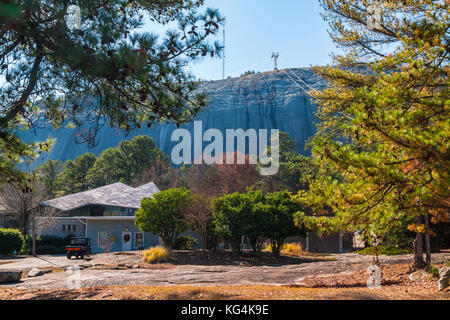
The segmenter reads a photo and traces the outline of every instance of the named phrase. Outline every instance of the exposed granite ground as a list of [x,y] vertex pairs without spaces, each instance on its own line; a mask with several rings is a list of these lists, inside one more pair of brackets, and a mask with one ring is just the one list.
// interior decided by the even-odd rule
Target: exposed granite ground
[[[139,260],[141,256],[137,253],[124,255],[95,255],[92,261],[87,262],[73,261],[75,263],[85,265],[85,269],[80,271],[80,284],[84,288],[115,286],[165,286],[184,285],[197,286],[276,285],[294,285],[306,279],[350,275],[356,272],[364,272],[372,262],[372,257],[349,254],[326,256],[327,260],[304,259],[295,264],[248,265],[195,265],[191,264],[181,265],[164,265],[160,268],[156,265],[150,267],[153,269],[129,269],[122,267],[118,270],[95,270],[95,265],[112,266],[112,261],[129,267]],[[74,274],[63,270],[59,270],[36,278],[24,278],[21,283],[1,285],[0,288],[33,289],[67,289],[67,279],[73,279]],[[398,264],[408,264],[413,260],[411,255],[380,257],[381,264],[388,266]],[[433,263],[438,263],[450,260],[450,252],[433,254]]]

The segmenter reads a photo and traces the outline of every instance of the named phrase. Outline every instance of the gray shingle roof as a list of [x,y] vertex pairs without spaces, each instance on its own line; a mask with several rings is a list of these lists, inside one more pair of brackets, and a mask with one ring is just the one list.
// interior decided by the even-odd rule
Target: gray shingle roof
[[148,184],[135,188],[129,186],[122,183],[117,183],[94,189],[46,201],[41,203],[42,205],[52,207],[64,211],[72,210],[83,207],[87,205],[99,205],[114,206],[139,209],[140,202],[143,198],[150,197],[159,192],[159,190],[153,182]]
[[160,191],[152,181],[151,183],[135,188],[130,189],[110,197],[104,201],[109,204],[123,207],[132,208],[139,208],[141,200],[145,198],[151,197]]

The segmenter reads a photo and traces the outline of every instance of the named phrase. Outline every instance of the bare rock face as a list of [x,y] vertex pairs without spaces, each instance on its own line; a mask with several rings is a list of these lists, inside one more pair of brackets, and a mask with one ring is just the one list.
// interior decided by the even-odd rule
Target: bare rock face
[[21,278],[22,274],[22,271],[0,271],[0,283],[8,283],[19,282]]
[[450,277],[450,267],[442,267],[440,270],[440,278],[438,283],[439,285],[439,291],[442,291],[449,287]]
[[[312,68],[287,69],[216,81],[202,81],[198,90],[208,96],[208,105],[196,116],[195,121],[202,121],[203,132],[211,128],[219,129],[225,137],[226,129],[256,129],[277,129],[289,133],[292,139],[297,140],[297,151],[302,154],[307,155],[305,151],[305,141],[314,135],[316,119],[314,115],[317,107],[310,99],[306,92],[312,89],[320,89],[326,87],[326,81],[316,75]],[[99,130],[97,134],[97,145],[93,148],[89,148],[87,144],[77,144],[74,137],[77,133],[77,129],[71,129],[65,126],[55,130],[49,125],[42,129],[32,130],[21,132],[20,136],[27,141],[43,141],[50,137],[56,138],[56,144],[49,154],[44,154],[34,163],[32,168],[50,159],[57,159],[64,161],[75,158],[88,152],[93,153],[97,156],[104,150],[111,147],[116,147],[120,141],[127,140],[139,135],[148,135],[153,139],[159,148],[169,155],[178,141],[172,143],[171,136],[177,126],[173,124],[156,124],[148,128],[144,126],[140,129],[132,130],[129,135],[105,124]],[[180,126],[189,131],[193,138],[194,122]]]

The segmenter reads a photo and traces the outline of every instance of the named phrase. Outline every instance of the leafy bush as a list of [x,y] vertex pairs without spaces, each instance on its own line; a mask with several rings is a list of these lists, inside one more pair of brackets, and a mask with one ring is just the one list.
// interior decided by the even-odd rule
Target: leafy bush
[[172,248],[175,240],[178,233],[182,233],[187,231],[188,227],[182,213],[191,198],[190,191],[184,188],[177,188],[159,192],[152,198],[144,198],[141,202],[140,207],[135,214],[136,218],[135,223],[138,228],[144,232],[150,232],[160,236],[165,246]]
[[[382,245],[377,247],[378,255],[400,255],[412,253],[412,250],[401,248],[394,246],[386,246]],[[354,252],[363,255],[374,255],[375,253],[375,247],[368,247],[361,250],[356,251]]]
[[[299,243],[287,243],[289,244],[284,244],[281,250],[281,254],[283,255],[294,256],[301,256],[305,254],[302,247]],[[269,244],[265,247],[264,251],[268,252],[272,251],[272,246],[273,245]]]
[[296,235],[301,235],[305,234],[305,229],[296,227],[294,220],[295,213],[303,209],[292,199],[290,192],[280,192],[264,194],[261,190],[254,191],[249,189],[245,194],[236,193],[213,200],[213,215],[216,234],[222,236],[226,239],[231,241],[232,249],[235,254],[239,256],[241,240],[244,235],[248,238],[253,249],[256,253],[260,250],[265,239],[270,240],[272,251],[274,256],[278,256],[286,238]]
[[24,239],[24,241],[20,251],[19,252],[20,255],[27,255],[31,254],[31,237],[28,235],[26,235]]
[[[258,229],[259,224],[252,223],[252,212],[254,200],[250,199],[262,195],[261,191],[251,192],[245,194],[235,193],[218,198],[213,201],[213,221],[216,234],[223,237],[231,242],[232,251],[236,255],[240,255],[240,245],[243,236],[248,235],[248,233],[255,233],[253,229]],[[260,235],[262,231],[258,230]],[[249,238],[253,236],[252,234]]]
[[24,239],[22,235],[19,230],[13,229],[0,229],[0,255],[9,255],[14,253],[15,252],[19,252],[22,248],[24,243]]
[[283,248],[285,239],[291,236],[299,235],[306,236],[306,230],[302,227],[297,227],[294,222],[294,215],[298,212],[302,211],[302,207],[293,200],[290,193],[282,190],[281,192],[271,193],[267,195],[265,201],[262,206],[257,209],[267,216],[267,217],[264,229],[264,236],[270,240],[272,248],[272,252],[274,256],[278,256],[282,248]]
[[173,247],[176,250],[191,250],[198,244],[198,240],[195,238],[191,236],[181,236],[175,239]]
[[155,247],[145,251],[143,255],[143,260],[147,263],[158,263],[162,262],[167,261],[170,256],[170,252],[167,248],[160,246],[156,246],[158,247]]

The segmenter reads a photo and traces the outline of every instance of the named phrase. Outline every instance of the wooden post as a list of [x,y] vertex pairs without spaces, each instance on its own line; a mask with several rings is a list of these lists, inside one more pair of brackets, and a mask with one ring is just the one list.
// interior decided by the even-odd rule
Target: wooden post
[[339,231],[339,253],[342,254],[343,252],[343,235],[342,231]]

